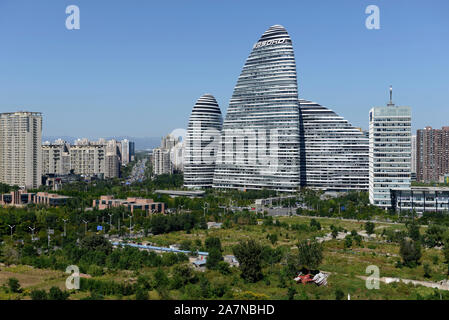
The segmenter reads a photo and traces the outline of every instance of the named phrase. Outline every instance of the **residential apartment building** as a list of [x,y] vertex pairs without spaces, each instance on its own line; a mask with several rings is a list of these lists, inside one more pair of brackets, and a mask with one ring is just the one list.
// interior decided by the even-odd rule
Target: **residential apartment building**
[[39,112],[18,111],[20,112],[0,113],[0,182],[10,185],[15,185],[26,188],[37,188],[41,185],[42,167],[41,145],[42,129],[42,114]]
[[391,189],[409,189],[411,182],[411,108],[407,106],[396,106],[392,101],[392,89],[390,86],[390,102],[385,107],[375,107],[370,110],[369,115],[369,195],[370,203],[381,207],[387,209],[391,207]]
[[47,141],[42,144],[42,175],[65,175],[70,173],[71,166],[70,163],[70,156],[69,151],[70,145],[66,142],[62,140],[56,140],[53,144]]
[[159,147],[160,148],[153,149],[152,158],[153,174],[156,175],[167,174],[171,174],[174,172],[173,167],[173,165],[170,159],[170,150],[168,149],[163,148]]
[[417,176],[417,180],[421,182],[439,182],[442,176],[449,174],[449,126],[443,127],[440,129],[434,129],[429,126],[424,129],[417,130],[416,148],[417,156],[417,162],[416,166]]
[[[123,157],[127,157],[128,161],[124,161],[128,164],[132,156],[134,158],[134,143],[127,140],[121,141],[100,139],[97,141],[91,141],[85,139],[77,139],[73,145],[59,139],[52,143],[47,141],[42,144],[42,175],[50,175],[63,176],[72,173],[87,176],[97,176],[107,178],[119,177]],[[122,154],[125,150],[125,155]]]
[[182,171],[183,167],[182,162],[183,158],[184,146],[180,138],[175,138],[172,134],[168,134],[168,135],[162,138],[160,147],[153,149],[151,158],[153,169],[153,175],[172,174],[176,171]]
[[135,143],[126,139],[124,139],[120,141],[121,153],[120,151],[121,157],[121,164],[125,166],[129,163],[129,162],[134,160],[135,152]]

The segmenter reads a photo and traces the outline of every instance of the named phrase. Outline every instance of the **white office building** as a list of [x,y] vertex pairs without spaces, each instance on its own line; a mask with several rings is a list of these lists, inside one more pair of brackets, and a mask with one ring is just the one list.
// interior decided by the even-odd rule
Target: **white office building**
[[385,107],[375,107],[370,110],[369,117],[369,195],[370,203],[386,209],[391,207],[391,189],[409,189],[411,184],[411,108],[407,106],[396,106],[392,101],[392,89],[390,86],[390,102]]

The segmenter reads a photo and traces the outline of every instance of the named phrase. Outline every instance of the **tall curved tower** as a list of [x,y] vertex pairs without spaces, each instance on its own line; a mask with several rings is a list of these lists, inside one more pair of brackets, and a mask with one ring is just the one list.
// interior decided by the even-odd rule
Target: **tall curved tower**
[[229,105],[223,127],[220,144],[218,151],[214,179],[214,187],[219,188],[261,189],[263,188],[290,191],[297,189],[300,181],[299,154],[299,115],[298,92],[296,66],[292,42],[285,28],[279,25],[274,25],[267,30],[253,47],[252,51],[247,59],[236,85]]
[[185,139],[184,162],[184,186],[190,188],[203,188],[212,187],[216,156],[222,123],[222,117],[220,109],[216,100],[211,94],[205,94],[199,98],[194,106],[190,118]]

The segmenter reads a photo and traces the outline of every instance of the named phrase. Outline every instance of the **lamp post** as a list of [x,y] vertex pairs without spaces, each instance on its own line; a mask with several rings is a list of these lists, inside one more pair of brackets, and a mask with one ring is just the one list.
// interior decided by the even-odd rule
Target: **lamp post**
[[108,214],[108,215],[110,219],[109,223],[110,227],[111,230],[112,228],[112,218],[113,214]]
[[87,234],[87,227],[88,221],[84,220],[81,220],[84,222],[85,226],[85,234]]
[[203,210],[204,216],[205,218],[206,210],[206,208],[208,213],[209,203],[208,202],[204,202],[203,206]]
[[8,225],[10,229],[11,233],[10,236],[12,241],[12,237],[13,231],[12,231],[15,226],[16,225],[12,225],[12,226],[8,224]]
[[64,223],[64,231],[63,236],[66,237],[66,221],[67,223],[68,219],[62,219]]
[[34,233],[35,227],[33,227],[33,228],[29,226],[29,230],[30,229],[32,233],[32,237],[31,240],[34,241],[33,238],[34,240]]
[[130,229],[130,235],[132,232],[132,215],[128,215],[130,219],[130,226],[129,231]]

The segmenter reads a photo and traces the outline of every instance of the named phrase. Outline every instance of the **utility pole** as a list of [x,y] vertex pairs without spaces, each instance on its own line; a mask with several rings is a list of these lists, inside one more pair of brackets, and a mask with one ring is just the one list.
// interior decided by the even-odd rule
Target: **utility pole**
[[130,226],[129,231],[130,229],[130,235],[132,232],[132,215],[128,215],[130,219]]
[[8,225],[11,230],[11,234],[10,235],[12,241],[12,239],[13,231],[12,231],[15,226],[16,225],[12,225],[12,226],[8,224]]

